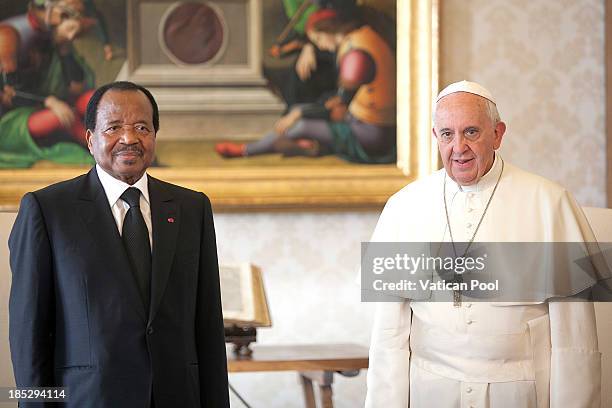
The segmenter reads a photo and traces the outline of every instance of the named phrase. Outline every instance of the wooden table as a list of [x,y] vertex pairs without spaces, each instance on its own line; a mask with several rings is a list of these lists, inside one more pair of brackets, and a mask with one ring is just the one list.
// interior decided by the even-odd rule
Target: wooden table
[[302,386],[306,408],[316,408],[316,402],[312,382],[314,381],[319,388],[320,394],[320,408],[333,408],[332,393],[333,374],[337,373],[349,377],[357,376],[362,368],[368,368],[368,348],[352,344],[318,344],[316,345],[253,345],[253,355],[246,357],[236,356],[228,349],[228,369],[229,373],[250,372],[281,371],[294,371],[298,372]]

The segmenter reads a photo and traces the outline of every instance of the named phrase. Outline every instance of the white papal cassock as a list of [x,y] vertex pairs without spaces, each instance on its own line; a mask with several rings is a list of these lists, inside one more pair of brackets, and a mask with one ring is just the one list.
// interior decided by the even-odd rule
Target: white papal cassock
[[[600,406],[601,357],[598,349],[593,304],[588,302],[497,303],[469,302],[465,298],[460,308],[448,303],[409,302],[383,303],[378,304],[371,342],[366,408],[468,408],[532,407],[577,408]],[[586,218],[570,193],[555,183],[517,168],[506,162],[499,185],[475,238],[478,242],[592,242],[594,237]],[[450,242],[442,197],[445,169],[412,183],[390,198],[381,215],[372,239],[378,242]],[[446,194],[453,237],[456,242],[467,242],[471,239],[502,169],[502,160],[497,153],[493,166],[476,185],[461,187],[446,176]]]

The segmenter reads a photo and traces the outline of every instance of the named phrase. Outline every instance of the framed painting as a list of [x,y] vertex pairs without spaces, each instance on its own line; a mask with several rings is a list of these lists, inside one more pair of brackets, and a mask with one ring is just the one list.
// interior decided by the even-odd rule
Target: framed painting
[[[83,96],[90,88],[115,80],[131,80],[151,89],[160,107],[160,129],[157,136],[156,161],[148,172],[155,177],[207,193],[217,211],[368,209],[381,207],[390,195],[411,181],[438,168],[437,150],[430,133],[432,100],[438,89],[438,0],[190,0],[70,0],[21,2],[14,0],[0,12],[0,38],[7,24],[17,27],[39,11],[52,31],[47,48],[56,52],[39,68],[44,71],[42,85],[39,89],[18,88],[11,72],[3,72],[3,93],[13,98],[0,109],[0,208],[7,210],[16,208],[23,193],[85,173],[92,163],[82,140]],[[70,122],[36,121],[54,112],[47,98],[52,95],[71,109]],[[6,85],[18,90],[14,95],[6,91]],[[66,23],[75,20],[79,22],[77,29]],[[50,4],[63,7],[45,11]],[[66,71],[76,77],[67,82]],[[56,84],[66,82],[63,92]]]

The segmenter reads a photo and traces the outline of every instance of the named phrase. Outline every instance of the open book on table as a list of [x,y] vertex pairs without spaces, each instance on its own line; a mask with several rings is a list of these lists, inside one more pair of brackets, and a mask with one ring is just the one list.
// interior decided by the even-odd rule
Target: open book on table
[[256,266],[249,263],[239,263],[237,264],[224,264],[220,265],[220,277],[222,306],[224,318],[224,324],[227,326],[235,325],[241,327],[271,327],[271,322],[270,315],[264,288],[261,269]]

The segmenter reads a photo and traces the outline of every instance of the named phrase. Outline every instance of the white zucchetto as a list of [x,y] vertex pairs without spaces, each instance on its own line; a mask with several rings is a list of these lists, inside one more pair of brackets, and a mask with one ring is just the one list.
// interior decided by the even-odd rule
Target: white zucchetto
[[496,103],[491,93],[485,88],[481,85],[477,83],[464,80],[462,81],[453,83],[444,88],[438,95],[436,102],[437,103],[444,97],[450,94],[458,92],[465,92],[474,94],[482,97],[490,101],[495,104]]

